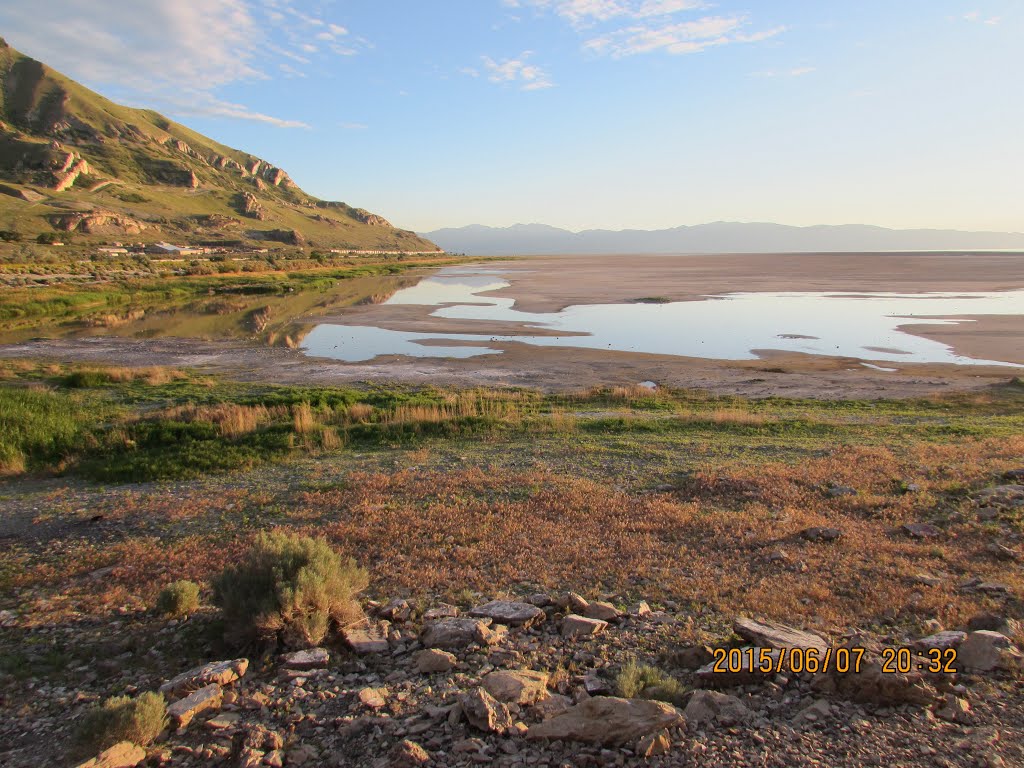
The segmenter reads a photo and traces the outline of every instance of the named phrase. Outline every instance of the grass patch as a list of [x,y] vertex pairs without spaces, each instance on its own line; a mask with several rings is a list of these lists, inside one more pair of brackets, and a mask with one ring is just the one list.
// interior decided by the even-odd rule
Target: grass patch
[[664,701],[679,706],[684,705],[688,689],[672,676],[653,666],[640,664],[632,660],[622,666],[615,678],[614,685],[617,695],[623,698],[640,698]]
[[77,744],[83,754],[95,753],[106,749],[121,741],[128,741],[141,746],[147,746],[154,742],[166,725],[167,720],[165,699],[160,693],[147,692],[134,699],[127,696],[114,697],[88,712],[79,726],[76,739]]
[[194,582],[186,580],[180,580],[171,583],[162,589],[157,599],[156,608],[157,612],[164,615],[179,618],[193,613],[199,608],[199,585]]

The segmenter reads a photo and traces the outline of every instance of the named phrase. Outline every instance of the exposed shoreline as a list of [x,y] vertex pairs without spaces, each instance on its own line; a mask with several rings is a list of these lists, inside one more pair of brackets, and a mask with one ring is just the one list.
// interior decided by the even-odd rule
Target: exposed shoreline
[[[466,386],[525,386],[548,390],[571,390],[597,385],[627,385],[649,380],[663,385],[754,397],[867,398],[913,397],[951,389],[978,389],[1019,377],[1021,369],[996,366],[907,363],[755,349],[760,359],[735,361],[562,347],[539,347],[521,343],[487,342],[503,353],[467,359],[380,357],[371,362],[350,363],[307,356],[300,352],[242,341],[171,338],[136,339],[106,336],[39,340],[0,346],[0,356],[111,363],[133,366],[164,365],[193,367],[252,381],[329,384],[388,382]],[[487,295],[515,298],[517,310],[554,313],[572,304],[623,303],[657,295],[673,301],[694,300],[719,293],[776,291],[897,292],[994,291],[1024,289],[1024,254],[784,254],[780,255],[587,257],[575,256],[534,257],[487,264],[487,269],[508,277],[513,285]],[[909,321],[899,329],[947,344],[962,356],[1024,364],[1024,306],[1020,316],[962,316],[968,322],[958,325],[927,325]],[[319,317],[305,316],[303,322],[361,323],[397,330],[445,333],[556,335],[551,331],[517,323],[464,321],[432,317],[433,307],[373,304],[348,308]],[[888,371],[865,367],[872,363]]]

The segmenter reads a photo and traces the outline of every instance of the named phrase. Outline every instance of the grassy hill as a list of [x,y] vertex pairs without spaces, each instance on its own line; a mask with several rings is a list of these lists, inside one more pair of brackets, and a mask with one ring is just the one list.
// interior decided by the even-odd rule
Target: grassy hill
[[150,110],[133,109],[118,105],[0,41],[0,229],[9,238],[33,239],[41,235],[89,241],[104,241],[265,244],[273,242],[350,250],[427,251],[437,247],[414,233],[394,228],[384,218],[340,202],[321,201],[301,191],[286,172],[253,155],[220,144]]

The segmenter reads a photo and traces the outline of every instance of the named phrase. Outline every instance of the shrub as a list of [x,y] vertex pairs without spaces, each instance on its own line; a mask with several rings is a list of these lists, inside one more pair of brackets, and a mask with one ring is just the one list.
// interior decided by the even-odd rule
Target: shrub
[[332,622],[345,625],[363,616],[354,596],[368,585],[368,574],[351,559],[345,560],[324,540],[278,532],[261,533],[254,546],[241,562],[226,569],[215,582],[215,601],[223,609],[229,639],[246,642],[278,643],[288,647],[307,647],[320,643],[326,635]]
[[159,613],[175,617],[182,617],[195,612],[199,605],[199,585],[194,582],[186,580],[179,580],[167,585],[160,593],[157,600],[156,608]]
[[615,679],[616,692],[623,698],[642,698],[663,701],[682,706],[685,700],[686,689],[680,682],[656,667],[639,664],[635,661],[630,661],[623,665]]
[[160,693],[147,692],[135,699],[125,696],[114,697],[86,713],[77,731],[77,742],[83,751],[94,752],[104,750],[121,741],[128,741],[143,746],[152,743],[166,726],[166,702]]

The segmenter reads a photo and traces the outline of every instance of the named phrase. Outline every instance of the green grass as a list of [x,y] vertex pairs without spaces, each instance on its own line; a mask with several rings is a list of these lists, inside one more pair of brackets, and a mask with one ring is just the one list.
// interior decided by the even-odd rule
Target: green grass
[[654,666],[639,664],[635,661],[630,661],[622,666],[615,679],[616,694],[623,698],[640,698],[664,701],[679,706],[684,705],[688,690],[676,679]]
[[771,399],[758,401],[698,394],[683,390],[660,390],[656,396],[601,389],[571,394],[547,394],[526,390],[485,391],[414,387],[375,388],[282,386],[228,381],[176,372],[12,364],[0,368],[0,463],[6,474],[72,472],[104,483],[193,478],[212,473],[243,469],[309,454],[401,448],[440,447],[462,450],[475,446],[506,445],[509,455],[528,441],[531,456],[556,463],[572,460],[582,474],[612,462],[628,474],[674,474],[681,454],[722,458],[744,456],[750,461],[790,456],[794,461],[840,444],[894,447],[914,443],[1015,436],[1024,433],[1024,389],[1007,385],[980,395],[884,402]]

